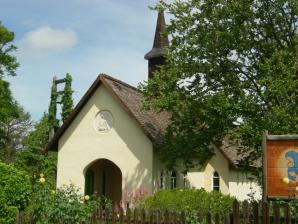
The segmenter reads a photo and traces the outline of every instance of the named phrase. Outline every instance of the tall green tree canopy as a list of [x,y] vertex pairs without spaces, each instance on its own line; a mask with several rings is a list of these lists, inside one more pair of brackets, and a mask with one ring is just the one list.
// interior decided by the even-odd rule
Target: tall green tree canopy
[[10,89],[10,85],[8,81],[4,80],[4,75],[15,75],[15,72],[19,64],[16,60],[15,56],[11,53],[17,48],[12,44],[14,37],[14,33],[6,29],[0,22],[0,159],[8,163],[12,162],[14,159],[16,151],[22,148],[23,140],[28,133],[31,127],[31,119],[29,113],[25,112],[23,108],[16,101],[13,97]]
[[24,145],[23,150],[17,153],[16,158],[14,165],[18,168],[25,171],[32,177],[40,173],[44,173],[48,178],[53,186],[55,185],[57,156],[57,153],[49,153],[47,156],[44,151],[44,150],[49,140],[49,132],[52,127],[48,120],[48,114],[44,114],[42,118],[35,124],[34,129],[24,140]]
[[162,3],[158,6],[165,9],[170,15],[170,22],[167,28],[167,33],[172,40],[167,52],[167,63],[143,88],[147,100],[144,106],[167,110],[172,113],[171,123],[164,137],[165,143],[161,152],[162,158],[170,167],[175,165],[176,159],[183,159],[186,166],[191,166],[193,157],[197,155],[203,164],[212,154],[211,145],[221,145],[222,140],[226,135],[240,139],[242,146],[242,153],[246,152],[250,155],[245,161],[249,162],[261,156],[261,137],[262,131],[267,130],[272,134],[283,134],[298,133],[298,9],[298,0],[198,0],[178,0],[170,4]]
[[3,78],[4,75],[10,75],[14,76],[16,74],[15,72],[17,68],[19,65],[17,61],[15,56],[11,54],[12,52],[16,50],[16,46],[15,46],[11,43],[14,39],[14,33],[10,31],[5,27],[2,24],[0,20],[0,78]]
[[18,115],[18,111],[17,106],[13,99],[9,86],[9,83],[1,79],[0,80],[0,149],[4,147],[6,143],[5,124],[8,124],[11,119],[17,117]]

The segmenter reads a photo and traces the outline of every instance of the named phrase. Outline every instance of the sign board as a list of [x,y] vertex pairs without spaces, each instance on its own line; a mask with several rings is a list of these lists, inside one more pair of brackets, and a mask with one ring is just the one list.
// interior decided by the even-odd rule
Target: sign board
[[264,173],[265,177],[264,179],[265,183],[264,188],[265,197],[270,198],[286,198],[296,196],[298,196],[298,135],[270,135],[264,134],[263,138],[264,160]]

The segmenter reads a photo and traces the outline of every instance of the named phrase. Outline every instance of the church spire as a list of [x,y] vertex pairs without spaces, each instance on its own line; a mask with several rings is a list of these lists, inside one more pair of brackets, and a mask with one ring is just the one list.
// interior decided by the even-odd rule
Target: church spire
[[160,66],[164,64],[165,64],[165,59],[163,55],[165,47],[169,46],[169,41],[167,36],[163,36],[162,33],[164,32],[166,25],[163,11],[159,11],[157,21],[153,46],[153,48],[145,55],[145,59],[148,60],[148,79],[152,78],[154,74],[154,73],[158,68]]

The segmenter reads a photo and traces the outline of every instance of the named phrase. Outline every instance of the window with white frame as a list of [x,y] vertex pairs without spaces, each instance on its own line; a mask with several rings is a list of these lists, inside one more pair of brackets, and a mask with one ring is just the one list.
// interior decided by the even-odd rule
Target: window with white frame
[[165,177],[163,169],[160,173],[160,188],[163,189],[165,188]]
[[177,176],[176,171],[173,170],[171,173],[171,189],[173,189],[177,187]]
[[217,171],[216,170],[213,174],[213,190],[215,191],[219,191],[220,189],[220,177]]

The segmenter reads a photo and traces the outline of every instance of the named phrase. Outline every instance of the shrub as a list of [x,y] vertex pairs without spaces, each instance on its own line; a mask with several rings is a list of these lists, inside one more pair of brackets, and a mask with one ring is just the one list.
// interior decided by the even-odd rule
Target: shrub
[[92,196],[86,195],[81,195],[78,188],[73,184],[64,185],[56,190],[53,190],[45,177],[41,174],[38,180],[38,184],[35,185],[34,191],[35,191],[30,208],[28,208],[27,212],[27,216],[33,218],[34,223],[41,224],[64,223],[79,223],[83,221],[87,222],[91,215],[94,207],[100,203],[100,200],[95,200]]
[[217,191],[208,192],[203,189],[174,189],[172,190],[161,190],[156,193],[152,196],[147,199],[142,206],[147,209],[157,210],[158,209],[163,210],[167,210],[180,212],[184,211],[189,212],[197,211],[206,212],[210,211],[215,213],[218,212],[223,214],[231,208],[234,198],[230,196],[224,195]]
[[6,224],[15,223],[16,211],[19,210],[23,210],[28,203],[30,198],[31,192],[30,177],[23,172],[18,170],[11,165],[8,165],[0,162],[0,223]]

